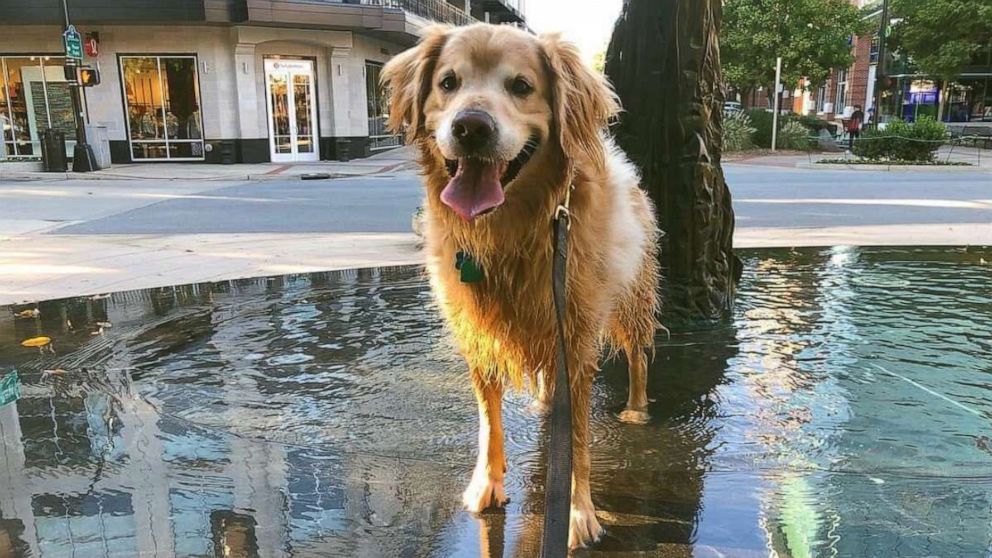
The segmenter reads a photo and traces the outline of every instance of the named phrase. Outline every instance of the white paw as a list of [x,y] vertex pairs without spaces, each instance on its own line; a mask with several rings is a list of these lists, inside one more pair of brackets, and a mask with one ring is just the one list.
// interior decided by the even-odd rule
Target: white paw
[[624,423],[629,424],[641,425],[646,424],[650,421],[650,416],[647,411],[630,409],[628,408],[621,412],[618,416],[619,420]]
[[595,510],[591,503],[578,505],[573,503],[570,515],[569,538],[569,547],[572,549],[585,547],[598,541],[604,532],[597,519],[595,514]]
[[472,479],[469,485],[463,493],[463,503],[467,510],[473,513],[478,513],[492,506],[501,507],[509,500],[506,496],[502,479],[491,479],[488,474],[482,474],[474,474]]

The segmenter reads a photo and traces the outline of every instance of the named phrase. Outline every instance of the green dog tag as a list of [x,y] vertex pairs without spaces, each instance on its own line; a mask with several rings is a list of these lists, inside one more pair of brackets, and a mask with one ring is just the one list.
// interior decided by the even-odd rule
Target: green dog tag
[[484,275],[481,268],[471,255],[463,251],[459,251],[456,255],[456,260],[455,265],[456,269],[460,271],[460,280],[464,283],[477,283],[482,282]]

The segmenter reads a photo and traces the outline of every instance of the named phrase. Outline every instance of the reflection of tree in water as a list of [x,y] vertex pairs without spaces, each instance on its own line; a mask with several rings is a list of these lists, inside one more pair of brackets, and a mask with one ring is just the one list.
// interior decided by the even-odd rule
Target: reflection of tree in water
[[[645,426],[623,425],[614,416],[624,407],[627,391],[627,367],[622,360],[605,363],[594,390],[592,469],[593,500],[606,530],[603,540],[594,547],[597,552],[664,550],[678,556],[689,556],[701,509],[705,475],[712,451],[711,444],[717,432],[717,405],[713,392],[723,381],[728,362],[738,354],[735,328],[727,326],[718,329],[679,334],[659,345],[649,371],[650,424]],[[542,524],[537,514],[543,513],[543,492],[530,489],[521,508],[536,515],[525,516],[519,534],[512,543],[511,556],[535,556],[540,546]],[[540,454],[526,473],[529,487],[543,486],[546,463],[546,436],[542,435],[538,447]],[[499,547],[503,541],[492,542],[499,534],[500,518],[484,520],[481,527],[491,548]]]

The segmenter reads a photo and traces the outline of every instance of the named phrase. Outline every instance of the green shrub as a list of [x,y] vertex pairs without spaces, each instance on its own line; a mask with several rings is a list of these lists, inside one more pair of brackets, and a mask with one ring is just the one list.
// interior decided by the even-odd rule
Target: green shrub
[[783,125],[779,131],[777,139],[777,148],[805,151],[810,150],[813,142],[811,140],[811,130],[796,120],[789,120]]
[[872,160],[880,160],[888,157],[892,150],[893,141],[887,130],[867,129],[862,132],[860,139],[856,141],[853,145],[852,153],[861,158]]
[[912,123],[896,120],[889,123],[884,130],[866,130],[855,144],[853,150],[854,154],[865,159],[922,162],[934,162],[936,153],[946,136],[946,126],[930,117],[925,116]]
[[756,129],[752,126],[748,114],[742,111],[737,111],[731,113],[726,116],[723,122],[723,134],[724,150],[729,152],[749,150],[754,146],[753,137]]
[[[764,148],[771,148],[773,113],[763,109],[750,109],[747,113],[755,130],[753,141],[756,146]],[[837,125],[810,115],[781,114],[779,120],[779,136],[787,124],[794,122],[801,124],[808,129],[807,136],[817,136],[821,130],[827,130],[832,136],[837,134]],[[777,147],[796,149],[791,147],[786,147],[779,141]],[[811,144],[811,140],[806,143]]]
[[747,114],[755,131],[753,135],[753,141],[756,146],[768,149],[771,145],[771,133],[773,121],[773,113],[763,109],[749,109]]
[[900,159],[915,161],[933,161],[940,146],[947,136],[947,129],[945,125],[931,117],[927,116],[920,118],[910,126],[910,138],[917,141],[903,141],[900,150]]
[[796,118],[796,120],[808,128],[812,133],[812,135],[819,135],[820,131],[825,130],[832,136],[837,134],[838,128],[837,124],[816,117],[812,115],[801,115]]

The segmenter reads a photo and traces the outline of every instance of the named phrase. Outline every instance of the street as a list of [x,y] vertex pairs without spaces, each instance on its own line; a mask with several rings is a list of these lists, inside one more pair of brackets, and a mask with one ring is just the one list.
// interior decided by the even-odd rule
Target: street
[[[0,304],[67,296],[184,283],[345,268],[419,263],[421,259],[411,227],[411,215],[423,197],[418,174],[410,169],[359,177],[305,181],[294,178],[255,181],[141,180],[45,180],[0,182],[0,197],[5,217],[0,228]],[[737,222],[735,244],[739,247],[856,244],[893,245],[992,244],[992,173],[975,170],[870,171],[805,169],[755,161],[724,164],[734,199]]]

